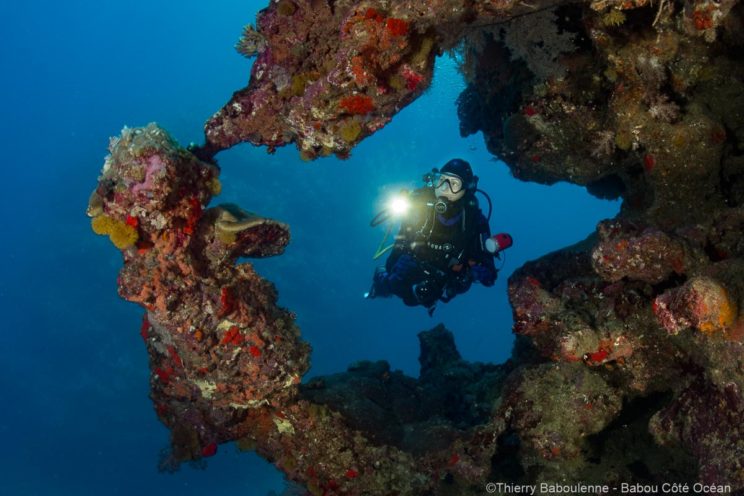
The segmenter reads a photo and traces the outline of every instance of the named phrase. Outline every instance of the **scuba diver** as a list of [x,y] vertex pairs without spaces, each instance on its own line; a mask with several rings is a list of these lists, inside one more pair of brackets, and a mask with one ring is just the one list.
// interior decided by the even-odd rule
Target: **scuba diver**
[[[384,268],[378,267],[374,275],[372,289],[364,296],[368,298],[398,296],[409,306],[423,305],[432,314],[438,301],[446,302],[467,291],[474,281],[488,287],[494,285],[498,273],[493,257],[500,257],[499,252],[512,244],[511,236],[504,234],[491,236],[488,222],[491,214],[491,201],[487,194],[477,188],[478,178],[473,173],[469,163],[461,159],[452,159],[439,170],[435,169],[424,177],[425,187],[406,193],[392,203],[391,207],[380,212],[370,224],[375,227],[396,214],[406,214],[401,220],[401,226],[393,244],[382,250],[385,238],[375,258],[392,249]],[[475,195],[476,191],[483,193],[489,204],[488,218],[481,212]]]

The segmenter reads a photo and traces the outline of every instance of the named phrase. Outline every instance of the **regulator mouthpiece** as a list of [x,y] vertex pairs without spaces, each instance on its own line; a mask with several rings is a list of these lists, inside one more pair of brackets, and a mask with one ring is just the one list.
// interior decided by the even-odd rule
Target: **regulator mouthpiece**
[[512,246],[513,242],[512,238],[509,234],[505,233],[499,233],[489,238],[485,241],[485,249],[490,253],[494,255]]

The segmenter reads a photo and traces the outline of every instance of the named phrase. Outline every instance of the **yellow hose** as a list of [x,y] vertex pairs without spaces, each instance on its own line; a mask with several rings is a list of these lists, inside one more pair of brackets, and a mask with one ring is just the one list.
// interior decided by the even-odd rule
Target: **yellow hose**
[[389,223],[384,236],[372,258],[375,260],[379,259],[382,256],[389,251],[394,247],[395,243],[391,243],[389,246],[384,246],[390,236],[393,228],[393,224]]

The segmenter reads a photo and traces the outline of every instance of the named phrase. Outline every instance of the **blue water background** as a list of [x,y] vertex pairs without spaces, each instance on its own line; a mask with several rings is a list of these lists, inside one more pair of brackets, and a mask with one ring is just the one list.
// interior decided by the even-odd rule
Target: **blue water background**
[[[261,458],[224,444],[203,471],[185,467],[175,475],[157,473],[158,452],[168,444],[168,433],[157,419],[147,395],[149,374],[146,351],[138,332],[142,309],[117,298],[115,282],[122,257],[107,239],[93,235],[84,211],[106,153],[107,142],[125,126],[140,126],[156,120],[183,144],[202,141],[202,123],[248,81],[250,63],[232,49],[243,27],[265,3],[245,0],[159,2],[136,0],[127,2],[73,0],[66,2],[5,2],[0,33],[0,81],[3,188],[0,203],[4,219],[0,247],[0,302],[3,316],[0,334],[0,440],[0,495],[262,495],[283,489],[282,476]],[[350,160],[323,159],[312,163],[301,162],[293,146],[268,156],[264,150],[244,145],[219,155],[224,189],[218,202],[232,202],[291,224],[293,240],[284,255],[256,263],[259,272],[277,284],[281,304],[296,312],[303,335],[313,346],[311,375],[343,371],[349,363],[362,359],[388,359],[393,367],[417,375],[418,333],[443,321],[453,332],[465,359],[498,362],[508,358],[511,346],[511,314],[504,285],[509,274],[524,262],[584,238],[600,219],[615,216],[619,204],[593,199],[581,188],[564,184],[550,187],[518,182],[485,149],[480,136],[460,139],[454,103],[464,84],[450,59],[440,58],[433,87],[385,128],[358,146]],[[363,301],[375,263],[370,259],[383,233],[367,224],[387,196],[403,187],[417,187],[422,173],[454,156],[469,159],[494,202],[492,230],[510,232],[515,240],[495,288],[477,287],[438,310],[432,319],[420,308],[409,308],[394,300]]]

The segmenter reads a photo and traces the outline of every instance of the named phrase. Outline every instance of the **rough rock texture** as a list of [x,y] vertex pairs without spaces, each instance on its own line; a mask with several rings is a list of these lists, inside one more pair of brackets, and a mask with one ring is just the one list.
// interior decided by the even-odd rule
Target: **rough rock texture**
[[[590,370],[596,384],[590,388],[622,402],[622,409],[605,404],[603,426],[595,441],[612,435],[612,423],[635,410],[636,422],[654,435],[643,440],[643,451],[656,454],[633,459],[634,470],[612,469],[618,480],[662,480],[670,472],[709,484],[730,484],[733,490],[744,491],[739,425],[744,419],[741,406],[744,281],[741,222],[744,197],[740,182],[744,151],[744,8],[735,2],[598,2],[560,6],[551,19],[545,14],[534,19],[543,41],[535,50],[535,35],[516,37],[517,20],[470,35],[462,49],[463,73],[470,84],[458,100],[463,135],[482,130],[489,149],[506,163],[517,178],[550,184],[561,180],[583,185],[596,196],[624,199],[620,218],[602,222],[587,241],[522,266],[509,280],[509,295],[514,310],[515,332],[528,337],[544,358],[559,365],[531,367],[521,379],[544,393],[566,382],[568,365]],[[528,480],[549,480],[559,472],[569,481],[603,480],[592,476],[592,449],[572,461],[570,456],[587,436],[575,432],[568,443],[563,437],[577,427],[554,408],[553,400],[535,395],[526,411],[519,384],[514,390],[519,402],[501,398],[515,419],[508,424],[521,444],[516,453]],[[685,452],[689,459],[671,458],[669,451]],[[566,459],[550,455],[542,446],[552,447]],[[566,43],[567,35],[573,36],[573,48]],[[572,407],[575,419],[584,420]],[[608,468],[604,460],[594,466]]]
[[[206,124],[207,143],[192,154],[178,147],[157,126],[126,131],[114,142],[89,208],[94,232],[107,235],[124,256],[119,293],[148,309],[141,331],[151,357],[152,395],[159,416],[173,432],[173,449],[164,466],[212,455],[220,443],[232,440],[263,455],[312,494],[483,494],[486,482],[636,483],[701,482],[744,493],[742,439],[744,368],[744,7],[734,0],[547,2],[328,2],[321,0],[278,0],[260,13],[256,29],[247,26],[238,50],[257,56],[250,83]],[[390,370],[385,362],[354,364],[345,372],[299,384],[309,353],[287,311],[276,307],[276,291],[236,257],[278,255],[288,240],[287,227],[228,204],[204,209],[219,187],[216,165],[198,160],[244,140],[274,148],[294,141],[307,159],[331,153],[344,157],[357,142],[381,127],[429,85],[435,53],[456,47],[468,86],[457,102],[463,135],[481,131],[490,150],[507,164],[517,178],[547,183],[570,180],[598,196],[624,200],[619,218],[605,221],[585,241],[523,265],[508,280],[517,340],[512,360],[502,366],[463,362],[449,333],[440,327],[422,334],[421,375],[417,380]]]
[[146,308],[140,332],[150,355],[152,398],[159,417],[173,431],[173,462],[190,460],[213,454],[217,444],[240,436],[251,408],[288,400],[296,394],[296,386],[308,366],[309,347],[299,339],[299,332],[290,313],[276,306],[276,293],[272,285],[258,276],[248,264],[234,265],[239,256],[261,257],[281,253],[289,239],[288,226],[247,213],[232,204],[203,210],[219,186],[217,167],[200,161],[174,143],[165,131],[152,124],[145,128],[127,129],[111,141],[110,150],[88,209],[94,229],[102,223],[124,226],[134,233],[130,244],[121,246],[124,264],[118,279],[119,295]]
[[[690,385],[669,405],[653,417],[650,424],[651,432],[661,445],[685,446],[700,463],[698,479],[703,483],[709,485],[719,485],[726,481],[740,480],[744,467],[744,432],[742,432],[741,421],[744,414],[744,399],[738,386],[731,382],[720,389],[700,381]],[[741,488],[741,482],[735,486]]]
[[[732,205],[731,190],[740,188],[741,149],[744,144],[744,85],[739,75],[744,72],[740,56],[742,46],[741,5],[730,11],[735,2],[619,2],[601,0],[589,4],[571,4],[556,9],[553,19],[538,18],[533,27],[542,36],[513,36],[514,22],[496,26],[469,38],[463,49],[463,71],[469,84],[458,101],[463,135],[483,130],[489,150],[506,162],[517,178],[549,184],[563,180],[585,185],[600,197],[623,197],[626,215],[641,215],[666,228],[705,219],[710,211]],[[535,72],[536,60],[550,60],[552,73]],[[566,47],[565,33],[573,35],[573,46]],[[722,176],[731,177],[723,188]],[[534,46],[539,40],[541,49],[535,53]]]
[[243,141],[268,146],[269,150],[294,142],[304,158],[309,159],[334,153],[343,158],[347,156],[354,145],[388,123],[395,114],[421,94],[431,83],[435,55],[445,48],[451,48],[470,25],[506,18],[540,6],[556,4],[561,0],[538,0],[528,7],[519,2],[473,2],[462,0],[438,0],[425,2],[376,0],[372,1],[281,0],[272,2],[257,15],[256,28],[247,25],[237,47],[240,52],[249,57],[256,55],[248,87],[235,93],[230,101],[206,123],[206,143],[199,153],[208,156]]

